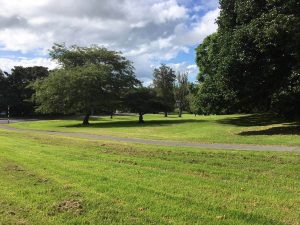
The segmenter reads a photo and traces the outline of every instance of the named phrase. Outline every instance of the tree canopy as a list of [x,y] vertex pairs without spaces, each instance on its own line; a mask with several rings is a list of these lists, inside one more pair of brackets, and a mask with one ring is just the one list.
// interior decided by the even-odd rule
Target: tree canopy
[[134,89],[130,91],[125,95],[124,100],[125,105],[131,112],[138,113],[139,115],[139,123],[144,123],[143,116],[144,115],[148,113],[157,113],[163,110],[165,107],[163,103],[162,98],[157,96],[157,94],[153,88],[148,88],[142,87],[140,88]]
[[111,111],[120,100],[121,96],[134,87],[140,85],[140,82],[135,78],[134,69],[131,62],[122,56],[120,52],[111,51],[105,48],[96,46],[86,47],[72,46],[68,49],[65,45],[55,44],[50,52],[50,56],[61,64],[61,68],[50,73],[49,77],[39,81],[34,84],[35,92],[34,99],[39,104],[38,111],[45,113],[61,112],[66,114],[73,113],[84,113],[85,117],[83,123],[88,125],[89,117],[92,111],[103,110]]
[[175,87],[175,96],[176,104],[179,110],[178,114],[180,118],[182,115],[182,113],[183,109],[187,109],[188,104],[188,100],[187,97],[189,93],[188,73],[186,72],[182,73],[178,73],[177,76]]
[[167,118],[167,113],[171,111],[173,111],[175,103],[174,91],[174,87],[176,78],[175,71],[170,67],[164,64],[162,64],[159,68],[155,68],[154,70],[153,77],[153,84],[155,89],[156,89],[158,96],[160,96],[163,102],[165,115]]
[[[299,2],[294,0],[258,1],[226,0],[220,0],[220,7],[221,9],[220,16],[217,21],[219,28],[216,33],[206,38],[202,44],[197,48],[197,63],[200,70],[199,77],[199,81],[203,82],[201,102],[203,106],[211,113],[246,112],[253,112],[273,110],[279,112],[276,106],[281,101],[289,101],[291,105],[299,94],[297,86],[299,78],[300,34],[300,6]],[[288,111],[292,110],[296,114],[296,109],[291,107]],[[226,104],[220,104],[216,102],[226,102]],[[294,91],[289,91],[291,85]],[[211,93],[212,89],[215,89],[215,93]]]

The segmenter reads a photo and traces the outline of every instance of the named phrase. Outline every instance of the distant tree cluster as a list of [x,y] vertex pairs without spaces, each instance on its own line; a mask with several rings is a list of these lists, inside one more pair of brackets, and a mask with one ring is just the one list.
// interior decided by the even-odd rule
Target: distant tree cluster
[[9,104],[13,116],[25,116],[37,114],[59,115],[84,114],[83,125],[89,124],[90,114],[104,112],[112,115],[116,110],[120,110],[138,113],[140,123],[144,122],[143,116],[147,113],[153,113],[164,112],[165,116],[170,112],[174,111],[175,107],[179,107],[179,117],[183,110],[188,110],[187,97],[189,95],[187,74],[178,74],[177,79],[174,70],[163,64],[153,72],[154,80],[153,85],[149,87],[143,87],[141,83],[136,77],[132,63],[128,60],[119,52],[109,50],[103,47],[96,46],[86,47],[73,46],[67,47],[63,44],[55,44],[50,51],[50,57],[59,63],[59,68],[49,71],[44,67],[15,67],[10,74],[0,72],[0,111],[6,111]]
[[272,111],[284,116],[300,116],[300,1],[292,0],[260,1],[228,0],[220,0],[221,13],[217,21],[219,27],[217,33],[208,36],[197,49],[197,61],[200,71],[198,79],[201,83],[198,94],[198,103],[203,113],[212,114],[260,112]]
[[9,104],[11,113],[14,116],[29,116],[35,114],[35,104],[31,100],[34,90],[30,85],[33,81],[47,77],[49,73],[48,68],[44,67],[37,66],[31,67],[27,67],[15,66],[11,71],[11,73],[3,72],[0,69],[0,112],[6,112]]

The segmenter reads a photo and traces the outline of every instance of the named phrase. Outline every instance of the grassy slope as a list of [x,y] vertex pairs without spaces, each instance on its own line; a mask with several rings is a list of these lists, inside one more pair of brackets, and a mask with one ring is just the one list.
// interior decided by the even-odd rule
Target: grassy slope
[[201,142],[212,143],[212,142],[223,143],[238,143],[261,144],[272,144],[295,145],[300,145],[300,127],[298,122],[278,119],[265,115],[251,115],[201,116],[186,115],[182,118],[173,115],[165,119],[162,115],[145,115],[146,123],[142,125],[138,124],[136,116],[122,116],[116,117],[112,120],[108,117],[103,117],[93,121],[89,127],[83,127],[80,120],[57,120],[14,124],[13,126],[21,128],[78,132],[84,132],[96,134],[106,134],[120,136],[134,137],[150,139],[162,139]]
[[33,134],[18,134],[0,130],[0,224],[163,224],[282,224],[300,224],[300,153],[292,152],[279,153],[271,152],[208,151],[204,150],[147,146],[83,140]]

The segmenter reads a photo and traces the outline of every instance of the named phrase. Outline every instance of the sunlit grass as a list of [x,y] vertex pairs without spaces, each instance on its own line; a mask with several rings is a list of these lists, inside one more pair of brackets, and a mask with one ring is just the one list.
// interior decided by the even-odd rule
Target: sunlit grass
[[29,133],[22,134],[0,131],[0,224],[190,224],[300,224],[300,152],[248,152],[162,147],[76,139]]
[[112,119],[106,116],[92,120],[90,126],[81,126],[81,119],[75,120],[55,120],[20,123],[12,125],[19,128],[60,131],[75,132],[80,132],[96,134],[102,134],[127,137],[134,137],[148,139],[160,139],[186,141],[210,143],[238,143],[263,144],[300,145],[300,129],[299,122],[295,121],[290,121],[276,118],[270,115],[236,115],[214,116],[203,116],[183,115],[183,118],[179,118],[175,115],[171,115],[167,119],[160,115],[145,115],[146,124],[137,124],[137,116],[116,116]]

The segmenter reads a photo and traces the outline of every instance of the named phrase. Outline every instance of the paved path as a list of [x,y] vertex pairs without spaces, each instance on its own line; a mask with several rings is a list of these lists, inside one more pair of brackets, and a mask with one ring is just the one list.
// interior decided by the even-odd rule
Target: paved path
[[68,137],[75,137],[94,140],[105,140],[125,142],[130,143],[147,144],[152,145],[184,147],[189,147],[210,149],[229,150],[262,151],[300,151],[300,146],[292,146],[270,145],[264,145],[242,144],[229,144],[209,143],[205,143],[185,142],[179,141],[157,140],[142,139],[136,138],[121,137],[106,135],[99,135],[83,133],[71,132],[48,131],[38,130],[20,129],[0,124],[0,129],[8,130],[23,133],[31,132],[33,133],[53,135]]
[[[26,122],[37,121],[40,119],[20,119],[12,118],[14,119],[10,119],[9,122],[11,123]],[[9,121],[5,118],[0,118],[0,125],[3,124],[7,124],[8,122]]]

